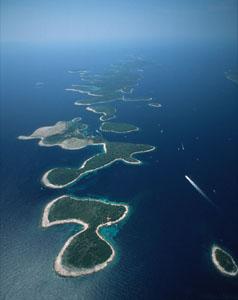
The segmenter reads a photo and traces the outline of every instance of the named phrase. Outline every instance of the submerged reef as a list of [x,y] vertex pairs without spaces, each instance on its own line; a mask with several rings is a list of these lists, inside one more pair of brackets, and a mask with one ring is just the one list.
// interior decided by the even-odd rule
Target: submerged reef
[[225,73],[225,77],[229,80],[235,83],[236,84],[238,84],[238,70],[230,70],[226,72]]

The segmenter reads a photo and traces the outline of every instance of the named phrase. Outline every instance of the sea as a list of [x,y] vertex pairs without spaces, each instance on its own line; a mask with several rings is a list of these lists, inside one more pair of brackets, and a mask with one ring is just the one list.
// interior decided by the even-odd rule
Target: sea
[[[231,254],[238,264],[238,137],[237,124],[238,102],[238,85],[226,79],[224,72],[238,68],[237,48],[229,42],[200,43],[192,41],[166,42],[159,43],[115,44],[32,44],[3,44],[1,51],[1,179],[0,292],[0,300],[102,300],[140,299],[177,300],[238,300],[238,278],[225,276],[216,269],[211,260],[211,247],[216,244]],[[87,124],[96,129],[100,126],[99,115],[86,111],[85,107],[73,105],[80,96],[63,90],[80,81],[77,74],[69,74],[68,70],[84,69],[101,72],[111,64],[122,61],[131,55],[140,56],[150,63],[144,73],[144,77],[137,91],[138,95],[149,96],[162,104],[161,108],[150,107],[144,102],[117,102],[117,121],[131,123],[141,128],[138,132],[122,135],[110,133],[105,134],[108,140],[151,144],[157,147],[155,151],[138,155],[143,162],[141,166],[128,165],[118,162],[83,179],[65,189],[51,189],[41,186],[41,177],[50,168],[62,166],[79,167],[84,160],[96,153],[97,148],[91,147],[76,151],[68,151],[55,147],[39,147],[36,140],[21,141],[16,138],[20,135],[29,135],[37,128],[81,116]],[[63,194],[95,198],[127,203],[130,207],[130,214],[126,220],[106,233],[116,251],[116,258],[109,266],[99,272],[84,277],[66,278],[58,276],[53,269],[54,260],[64,243],[77,229],[74,225],[60,225],[45,229],[41,228],[41,218],[44,207],[51,200]],[[203,191],[215,205],[215,207],[186,180],[185,175],[189,176]]]

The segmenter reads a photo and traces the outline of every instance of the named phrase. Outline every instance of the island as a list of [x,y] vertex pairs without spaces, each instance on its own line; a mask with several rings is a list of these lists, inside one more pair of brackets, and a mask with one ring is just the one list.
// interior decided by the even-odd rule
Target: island
[[238,70],[230,70],[226,72],[225,73],[225,77],[229,80],[235,83],[236,84],[238,84]]
[[238,267],[231,255],[221,248],[215,245],[213,247],[212,245],[211,257],[212,255],[212,260],[217,269],[223,274],[230,276],[234,276],[238,275]]
[[138,165],[142,163],[141,161],[133,157],[136,154],[149,152],[154,150],[156,148],[154,146],[143,144],[124,143],[116,142],[105,142],[101,144],[103,148],[103,152],[95,155],[88,159],[78,168],[55,168],[48,171],[43,175],[42,179],[42,183],[46,186],[52,188],[63,188],[71,184],[80,179],[86,175],[99,170],[108,166],[112,164],[117,161],[121,161],[128,164]]
[[100,117],[100,121],[105,121],[110,120],[116,117],[115,115],[116,111],[116,108],[112,106],[106,105],[104,105],[100,104],[102,105],[97,105],[85,107],[87,108],[85,109],[94,113],[102,115]]
[[101,96],[103,95],[97,93],[99,90],[99,93],[100,93],[100,88],[94,85],[78,85],[74,84],[70,87],[72,88],[66,88],[65,91],[69,91],[76,92],[81,94],[85,94],[89,96],[96,97],[103,97]]
[[87,198],[77,198],[65,195],[55,199],[46,205],[43,213],[42,222],[42,227],[46,228],[55,225],[71,223],[81,225],[82,229],[67,240],[55,260],[54,267],[58,275],[74,277],[88,274],[99,271],[107,266],[109,262],[111,262],[115,256],[115,251],[108,241],[102,236],[101,228],[115,224],[125,218],[128,213],[128,206],[124,204],[113,203],[95,199]]
[[[145,95],[139,97],[136,89],[140,84],[146,64],[144,60],[138,57],[129,59],[125,62],[114,64],[100,73],[95,73],[82,69],[72,69],[67,72],[76,78],[75,83],[64,89],[79,96],[74,104],[86,106],[86,110],[100,115],[100,130],[90,123],[85,124],[80,117],[65,121],[60,121],[52,125],[40,127],[28,135],[22,135],[17,138],[23,140],[37,139],[40,146],[49,147],[58,146],[67,150],[77,150],[92,145],[98,145],[96,154],[92,155],[82,163],[72,167],[56,167],[47,171],[42,177],[41,181],[47,187],[57,189],[66,187],[83,178],[117,162],[133,165],[141,165],[142,161],[138,159],[136,155],[152,151],[156,148],[150,145],[109,141],[104,138],[104,132],[126,133],[140,130],[135,125],[124,123],[108,122],[116,116],[116,101],[133,102],[141,101],[152,102],[152,98]],[[45,206],[41,222],[43,228],[64,224],[74,224],[73,232],[63,245],[54,262],[54,268],[57,274],[66,277],[70,276],[75,277],[96,272],[106,267],[115,257],[115,251],[111,244],[111,230],[118,232],[118,223],[128,215],[129,208],[126,204],[110,202],[105,200],[89,198],[77,198],[72,195],[64,195],[51,201]],[[107,228],[113,225],[110,230]]]
[[97,145],[101,142],[102,138],[101,137],[89,136],[87,130],[89,125],[82,123],[81,117],[75,118],[69,121],[59,121],[54,125],[50,126],[46,126],[36,129],[31,135],[27,136],[19,136],[18,139],[25,140],[36,139],[40,139],[39,144],[41,146],[50,147],[54,146],[58,146],[64,149],[71,150],[76,150],[81,149],[89,145]]
[[127,102],[149,102],[153,100],[153,98],[149,97],[151,98],[147,98],[131,97],[126,97],[123,95],[122,97],[122,101]]
[[151,101],[153,98],[138,98],[134,94],[132,98],[132,95],[135,89],[139,84],[143,76],[143,72],[147,64],[143,59],[135,58],[127,61],[112,65],[107,69],[103,72],[99,73],[94,73],[90,72],[86,73],[79,73],[81,82],[78,84],[74,84],[64,90],[80,94],[80,98],[75,103],[75,105],[84,105],[88,106],[108,103],[116,101],[123,101],[127,102],[132,101]]
[[88,70],[80,70],[74,69],[76,70],[68,70],[69,75],[70,74],[74,74],[78,73],[81,74],[79,75],[83,77],[83,76],[89,72]]
[[159,108],[163,106],[158,102],[154,102],[147,104],[151,107]]
[[101,124],[100,130],[105,132],[122,133],[128,133],[132,132],[140,130],[139,129],[139,128],[131,124],[125,123],[107,122],[105,122]]

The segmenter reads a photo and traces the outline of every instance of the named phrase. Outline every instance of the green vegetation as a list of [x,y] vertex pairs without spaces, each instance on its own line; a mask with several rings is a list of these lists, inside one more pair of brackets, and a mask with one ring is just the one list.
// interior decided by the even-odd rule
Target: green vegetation
[[62,259],[62,264],[68,268],[77,269],[88,268],[92,268],[107,261],[112,254],[112,249],[110,245],[99,237],[96,232],[97,227],[101,224],[104,224],[108,222],[114,222],[123,217],[126,212],[126,207],[123,205],[119,205],[108,203],[102,201],[90,199],[77,199],[66,196],[56,201],[51,207],[48,216],[49,222],[60,221],[71,219],[80,220],[89,225],[87,229],[73,238],[71,242],[64,251]]
[[138,129],[139,128],[131,124],[125,123],[108,122],[104,122],[101,127],[100,129],[103,131],[106,131],[120,133],[124,133],[133,131],[137,131]]
[[216,259],[221,267],[222,268],[228,273],[236,273],[238,271],[235,263],[231,256],[220,248],[216,248],[215,253]]
[[[84,228],[69,238],[56,258],[55,271],[64,276],[75,276],[92,273],[106,266],[114,257],[114,248],[99,234],[106,231],[100,231],[102,227],[109,226],[119,221],[125,217],[128,211],[128,206],[121,204],[114,204],[92,199],[77,199],[67,196],[62,196],[49,203],[45,208],[42,220],[42,226],[46,227],[58,224],[71,223],[81,224]],[[80,117],[69,121],[61,121],[52,126],[41,127],[28,136],[20,136],[19,139],[40,139],[39,145],[48,146],[59,146],[64,149],[72,150],[79,149],[94,144],[103,144],[103,151],[88,159],[78,168],[56,168],[49,171],[43,176],[42,180],[45,185],[54,188],[62,188],[87,175],[108,166],[116,161],[120,161],[130,164],[141,164],[140,160],[133,158],[135,154],[151,151],[155,148],[149,145],[105,141],[102,134],[97,130],[98,135],[90,134],[88,125],[83,123]],[[72,70],[68,73],[77,73],[80,77],[80,83],[65,90],[76,92],[82,97],[74,104],[83,105],[91,105],[86,109],[101,114],[100,119],[103,123],[101,127],[101,131],[109,131],[121,133],[139,130],[136,126],[125,123],[104,122],[115,117],[116,109],[111,103],[116,100],[125,101],[151,101],[153,98],[136,98],[133,93],[135,88],[143,77],[145,62],[140,58],[134,58],[124,63],[111,65],[109,69],[100,74],[94,74],[84,70]]]
[[67,249],[62,260],[63,265],[72,268],[91,268],[98,264],[104,263],[112,254],[112,250],[109,245],[102,240],[95,234],[95,230],[92,228],[90,228],[74,238],[74,239],[70,244]]
[[80,177],[85,175],[98,169],[105,167],[110,164],[117,160],[121,160],[127,163],[135,164],[139,164],[141,162],[133,157],[133,153],[137,153],[150,151],[154,149],[152,146],[143,144],[121,143],[114,142],[106,143],[106,152],[100,153],[88,159],[84,165],[78,169],[72,168],[58,168],[51,170],[48,174],[47,178],[50,183],[56,186],[64,186],[69,184]]
[[[132,99],[131,95],[135,87],[139,82],[142,78],[143,71],[146,65],[145,61],[139,58],[128,60],[128,61],[124,63],[120,63],[113,65],[111,65],[109,69],[104,72],[100,74],[85,73],[80,76],[83,81],[86,85],[79,85],[78,91],[82,93],[81,99],[75,102],[76,105],[88,105],[111,102],[117,100],[122,100],[126,101],[126,95],[130,95],[130,101],[137,100],[137,98]],[[78,87],[74,85],[73,88],[77,87],[76,88],[76,92]]]

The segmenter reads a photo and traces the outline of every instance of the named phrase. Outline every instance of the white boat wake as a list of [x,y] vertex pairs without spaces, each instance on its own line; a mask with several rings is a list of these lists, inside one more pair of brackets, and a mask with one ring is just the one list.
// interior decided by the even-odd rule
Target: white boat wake
[[190,176],[185,175],[185,177],[194,188],[202,195],[204,199],[205,199],[212,205],[217,208],[216,204],[205,194],[191,178],[188,177]]

